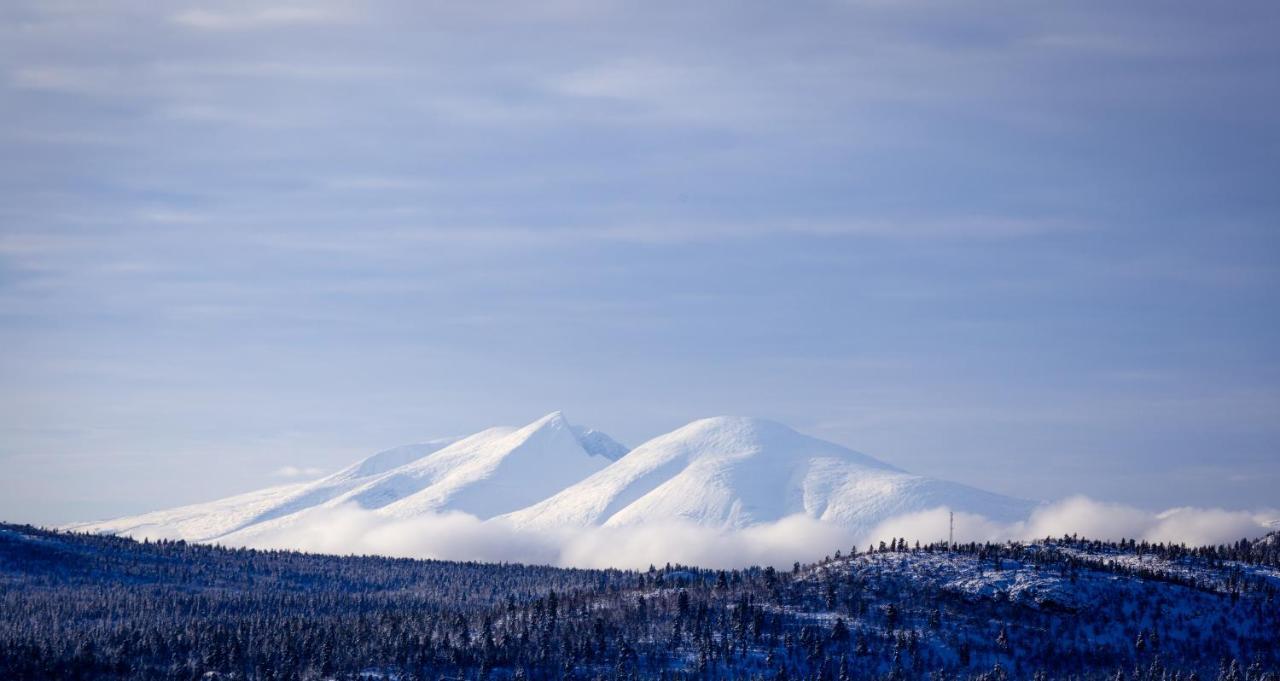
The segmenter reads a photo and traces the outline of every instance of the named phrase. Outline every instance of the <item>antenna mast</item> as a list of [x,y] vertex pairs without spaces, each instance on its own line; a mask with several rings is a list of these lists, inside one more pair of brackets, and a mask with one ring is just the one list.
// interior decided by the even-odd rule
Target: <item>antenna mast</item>
[[949,549],[954,549],[954,512],[949,510]]

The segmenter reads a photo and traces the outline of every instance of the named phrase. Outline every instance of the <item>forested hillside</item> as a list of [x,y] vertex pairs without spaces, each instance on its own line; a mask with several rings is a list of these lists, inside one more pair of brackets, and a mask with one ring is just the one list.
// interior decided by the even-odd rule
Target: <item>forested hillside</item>
[[1105,543],[1063,538],[1027,544],[908,547],[903,541],[835,553],[818,563],[785,570],[710,571],[676,565],[630,572],[236,550],[177,542],[141,543],[119,538],[51,532],[26,526],[0,525],[0,679],[486,679],[741,678],[786,679],[915,678],[1280,679],[1280,542],[1274,534],[1260,541],[1194,549],[1131,542]]

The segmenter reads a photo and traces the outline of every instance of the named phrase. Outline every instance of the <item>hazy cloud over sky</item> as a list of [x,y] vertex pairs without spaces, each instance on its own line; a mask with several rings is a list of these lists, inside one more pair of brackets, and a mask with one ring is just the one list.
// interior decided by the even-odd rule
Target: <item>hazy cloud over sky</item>
[[1077,493],[1144,506],[1274,507],[1280,478],[1280,107],[1276,4],[931,2],[711,3],[130,2],[12,1],[0,7],[0,519],[52,522],[107,516],[210,498],[272,483],[276,470],[334,469],[380,448],[528,420],[556,408],[631,445],[700,416],[731,413],[771,417],[910,469],[1025,497],[1057,498]]

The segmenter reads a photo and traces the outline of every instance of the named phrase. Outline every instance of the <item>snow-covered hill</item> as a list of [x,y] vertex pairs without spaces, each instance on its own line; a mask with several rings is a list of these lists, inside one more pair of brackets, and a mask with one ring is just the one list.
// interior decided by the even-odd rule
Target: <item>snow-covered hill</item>
[[535,505],[506,516],[519,527],[544,528],[597,525],[619,526],[658,521],[687,521],[720,527],[742,527],[799,514],[832,522],[856,530],[867,530],[890,517],[944,506],[1002,521],[1025,519],[1034,503],[1002,496],[966,486],[907,473],[884,462],[834,444],[800,434],[785,425],[757,418],[718,417],[699,420],[645,443],[609,467]]
[[306,520],[312,511],[351,504],[396,518],[436,512],[459,511],[486,518],[516,510],[538,501],[612,463],[627,449],[602,433],[570,425],[558,411],[520,428],[494,427],[463,438],[444,439],[383,451],[316,482],[273,488],[203,504],[108,521],[77,524],[68,529],[138,536],[181,538],[194,541],[235,540],[290,527]]
[[909,473],[844,447],[800,434],[784,425],[760,419],[733,417],[705,418],[649,441],[631,452],[603,433],[572,425],[557,411],[521,428],[491,428],[463,438],[438,440],[384,451],[318,481],[269,489],[217,501],[110,521],[74,525],[71,530],[249,544],[264,536],[287,537],[291,529],[311,525],[328,509],[357,507],[389,519],[409,519],[453,510],[485,519],[501,517],[521,530],[556,530],[567,527],[621,526],[677,520],[721,528],[739,528],[802,514],[857,531],[868,530],[890,517],[944,506],[1002,521],[1021,520],[1030,512],[1033,503]]
[[320,480],[279,486],[209,502],[107,521],[73,524],[68,529],[144,537],[183,539],[197,541],[212,539],[248,526],[287,516],[318,505],[340,496],[370,480],[410,462],[420,459],[455,442],[457,438],[444,438],[418,444],[406,445],[377,453]]
[[1203,547],[1063,538],[1038,541],[909,546],[899,540],[869,552],[815,542],[794,558],[830,557],[783,568],[715,570],[680,564],[637,570],[584,570],[504,563],[429,561],[287,553],[248,553],[215,547],[135,542],[0,523],[0,679],[92,678],[186,678],[479,679],[550,678],[705,679],[1087,679],[1273,681],[1280,677],[1280,550],[1272,539]]

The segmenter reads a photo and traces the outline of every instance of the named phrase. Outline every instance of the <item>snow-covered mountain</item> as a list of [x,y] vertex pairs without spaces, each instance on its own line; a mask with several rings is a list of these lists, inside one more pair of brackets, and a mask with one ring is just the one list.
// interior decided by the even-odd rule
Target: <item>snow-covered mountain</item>
[[491,428],[463,438],[445,439],[383,451],[318,481],[277,487],[207,503],[110,521],[78,524],[74,530],[243,544],[267,534],[278,537],[319,517],[327,509],[354,506],[391,519],[404,519],[457,510],[483,519],[499,517],[522,529],[543,530],[600,525],[615,526],[674,521],[737,528],[803,514],[861,531],[897,515],[944,506],[1002,521],[1025,519],[1034,503],[913,474],[832,443],[805,436],[780,423],[736,416],[703,419],[651,440],[630,452],[604,433],[570,424],[558,411],[520,428]]
[[456,442],[458,438],[444,438],[423,443],[402,446],[374,454],[322,479],[313,482],[282,485],[209,502],[111,520],[73,524],[68,529],[143,537],[183,539],[194,541],[210,540],[248,526],[287,516],[324,503],[342,495],[368,481]]
[[485,519],[531,505],[607,466],[628,450],[603,433],[570,425],[560,412],[553,412],[521,428],[496,427],[462,438],[444,439],[383,451],[316,482],[277,487],[212,502],[108,521],[77,524],[68,529],[138,536],[183,538],[191,541],[236,540],[267,531],[284,529],[305,520],[311,511],[350,504],[400,519],[426,513],[461,511]]
[[519,527],[536,528],[599,525],[617,526],[659,521],[691,521],[705,526],[742,527],[800,513],[857,530],[866,530],[894,516],[943,506],[1004,521],[1025,519],[1034,503],[994,494],[963,485],[907,473],[886,463],[829,442],[805,436],[784,425],[761,419],[734,417],[701,419],[643,444],[612,465],[541,502],[506,516]]

